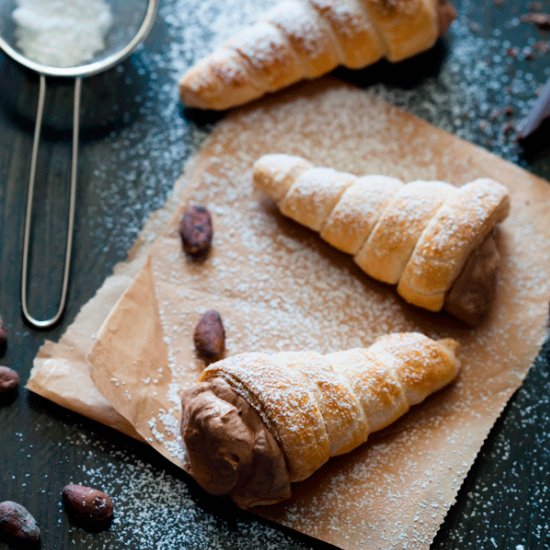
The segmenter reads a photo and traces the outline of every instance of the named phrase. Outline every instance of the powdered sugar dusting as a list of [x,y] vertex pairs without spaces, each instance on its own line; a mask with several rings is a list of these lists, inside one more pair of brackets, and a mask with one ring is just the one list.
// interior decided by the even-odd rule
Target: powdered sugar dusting
[[313,230],[320,231],[323,238],[345,252],[357,254],[356,262],[365,272],[378,279],[390,283],[399,283],[399,293],[406,285],[408,302],[425,307],[423,301],[417,302],[415,293],[437,295],[439,307],[443,306],[445,296],[470,254],[507,213],[508,197],[505,187],[493,181],[480,179],[466,185],[457,193],[454,187],[445,183],[419,181],[403,187],[399,180],[380,176],[365,176],[360,178],[325,167],[314,167],[300,171],[294,178],[288,167],[306,165],[305,159],[283,155],[265,155],[255,163],[253,176],[257,187],[275,198],[283,214]]
[[[535,186],[520,186],[498,162],[487,163],[481,175],[479,165],[470,163],[470,155],[483,155],[392,110],[373,97],[340,85],[319,83],[239,113],[219,125],[195,164],[200,170],[189,172],[183,202],[203,203],[214,212],[215,241],[210,257],[200,265],[185,260],[177,232],[177,217],[152,249],[152,267],[160,319],[170,351],[168,368],[172,379],[162,398],[162,410],[150,410],[151,417],[170,444],[178,442],[170,435],[179,418],[178,391],[194,382],[203,367],[194,357],[191,332],[203,311],[215,307],[221,312],[228,337],[228,353],[312,349],[322,352],[365,346],[387,332],[419,330],[433,337],[455,336],[461,343],[462,374],[456,384],[409,414],[383,442],[376,441],[335,462],[295,488],[296,498],[283,507],[260,512],[294,528],[342,544],[352,539],[362,545],[393,545],[428,541],[445,513],[493,421],[524,374],[543,336],[542,321],[550,288],[543,266],[548,265],[550,252],[539,217],[532,218],[521,194],[534,192]],[[352,266],[351,259],[327,247],[317,235],[281,217],[270,200],[252,190],[251,169],[259,155],[282,150],[343,171],[392,175],[404,179],[438,179],[462,184],[484,174],[507,183],[516,199],[511,217],[502,225],[505,255],[495,305],[490,321],[473,333],[441,316],[429,317],[404,305],[391,290],[374,283]],[[415,133],[418,146],[404,154],[401,144],[409,132]],[[178,456],[165,444],[159,446],[178,463]],[[501,341],[506,341],[508,352],[503,357]],[[379,137],[383,133],[387,140],[382,147]]]
[[315,231],[320,231],[325,222],[339,200],[341,195],[351,184],[354,179],[351,175],[337,172],[329,168],[318,167],[307,170],[300,175],[288,192],[286,196],[280,200],[279,207],[284,214]]
[[109,3],[104,0],[61,2],[54,1],[17,0],[17,6],[12,15],[14,22],[17,26],[16,33],[17,44],[27,58],[47,66],[62,67],[74,67],[89,61],[105,48],[105,38],[113,23],[113,17]]
[[[3,418],[22,421],[25,431],[6,432],[5,448],[18,458],[18,470],[4,461],[2,472],[5,494],[14,497],[29,490],[31,475],[43,483],[43,488],[23,498],[36,499],[35,513],[43,528],[45,544],[69,532],[68,545],[83,547],[228,548],[306,548],[294,533],[284,532],[237,511],[226,500],[203,497],[194,484],[162,462],[158,465],[145,450],[120,451],[131,446],[125,438],[103,432],[93,425],[75,422],[75,416],[45,412],[34,399],[32,420],[16,406],[2,408]],[[176,99],[177,78],[194,62],[274,3],[270,0],[162,0],[152,37],[116,75],[131,89],[141,86],[131,105],[139,114],[123,113],[124,128],[116,128],[102,139],[110,149],[110,156],[97,155],[93,142],[87,141],[86,152],[94,166],[93,184],[81,186],[91,195],[79,219],[80,230],[93,235],[101,246],[95,259],[101,265],[73,297],[73,305],[90,294],[110,270],[114,257],[123,260],[148,212],[161,206],[186,157],[200,145],[212,124],[182,115]],[[468,0],[454,0],[460,15],[445,41],[449,52],[441,64],[431,56],[418,61],[414,75],[399,66],[381,70],[339,73],[346,78],[364,83],[387,99],[430,121],[540,174],[548,174],[546,158],[526,158],[508,128],[527,114],[537,90],[550,75],[550,66],[543,54],[525,62],[528,51],[547,35],[520,21],[518,15],[527,4],[517,0],[506,0],[496,10]],[[484,447],[434,548],[465,548],[510,547],[519,550],[544,547],[549,529],[550,486],[542,474],[550,442],[550,394],[547,363],[542,358],[532,369],[527,382],[512,400],[501,423]],[[93,535],[71,526],[56,503],[60,489],[61,471],[68,480],[103,487],[115,498],[115,524],[109,532]],[[532,270],[528,278],[518,279],[521,292],[512,300],[534,320],[546,296],[548,270]],[[293,314],[292,305],[281,296],[258,311],[273,318],[273,339],[284,345],[289,331],[284,328],[285,313]],[[347,478],[338,458],[330,468],[335,496],[340,500],[337,482],[358,479],[375,470],[381,459],[376,452]],[[537,252],[537,245],[528,238],[539,230],[537,224],[527,215],[519,231],[506,231],[505,245]],[[428,539],[420,532],[425,525],[425,513],[441,515],[442,505],[434,500],[410,519],[419,529],[410,539],[418,545]],[[315,162],[352,170],[344,154],[333,150],[330,155],[318,154]],[[305,244],[287,233],[278,235],[276,243],[286,247],[292,260]],[[430,162],[431,151],[416,151],[425,178],[443,177]],[[416,171],[412,150],[404,145],[401,158],[412,167],[410,173],[398,166],[390,167],[407,179]],[[352,267],[347,284],[359,292],[371,283]],[[350,517],[330,517],[330,528],[337,534],[352,528]],[[286,151],[289,141],[299,155],[310,153],[293,135],[278,143],[278,151]],[[308,523],[313,528],[324,515],[328,498],[315,499],[320,506],[315,514],[312,506]],[[507,320],[522,338],[531,336],[533,329],[518,319]],[[392,137],[374,120],[381,135],[375,147],[383,151]],[[388,293],[387,307],[408,317],[411,313],[394,301],[393,293]],[[265,339],[258,330],[248,335],[255,349],[262,349]],[[379,529],[368,514],[359,527],[370,533]],[[400,547],[405,547],[404,519],[395,524]],[[41,437],[43,463],[30,440],[30,434]],[[67,433],[65,440],[53,441],[50,436],[52,426]],[[524,272],[519,258],[508,257],[516,275]],[[241,297],[250,282],[243,278],[234,285]],[[416,138],[404,122],[402,131],[408,145]],[[534,183],[517,171],[515,177],[529,190]],[[310,317],[301,307],[294,330]],[[214,204],[211,209],[221,219],[228,206]],[[367,323],[376,323],[376,312],[383,309],[366,310]],[[521,366],[522,356],[511,349],[509,361]],[[365,159],[353,153],[359,171],[368,167]],[[415,496],[434,484],[417,481]],[[373,171],[378,172],[389,164],[373,158]],[[456,167],[461,160],[441,152],[442,163],[450,158]],[[361,324],[347,338],[360,341]],[[550,255],[541,248],[541,262],[550,265]],[[368,447],[381,450],[385,442],[372,440]],[[237,349],[235,337],[229,335],[231,354]],[[331,312],[343,324],[346,312]],[[449,435],[449,446],[457,443],[454,429]],[[539,215],[547,215],[547,202],[540,205]],[[510,278],[500,284],[500,293],[507,290]],[[393,445],[388,445],[384,455],[391,460]],[[432,465],[445,477],[435,456]],[[90,251],[75,249],[76,259]],[[386,477],[375,487],[383,492]],[[165,212],[155,223],[166,224]],[[521,302],[533,291],[537,298]],[[403,463],[403,469],[411,467],[409,456]],[[318,267],[304,266],[305,275]],[[524,377],[519,367],[511,376]],[[152,387],[154,376],[143,376]],[[298,505],[292,504],[297,516],[302,515]],[[413,424],[408,429],[421,440]],[[56,518],[63,523],[63,531],[55,525]],[[341,540],[350,542],[353,530]],[[550,357],[548,344],[542,357]],[[487,15],[480,28],[480,14]],[[185,338],[183,326],[177,338]],[[259,312],[250,306],[248,315]]]
[[[306,2],[300,2],[293,1],[289,2],[280,2],[271,12],[266,15],[266,20],[270,22],[278,28],[283,30],[290,43],[294,46],[293,50],[297,52],[302,50],[306,52],[310,62],[327,50],[329,43],[321,25],[319,25],[315,13]],[[302,59],[304,72],[308,70],[308,64]]]
[[381,176],[365,176],[354,180],[353,184],[345,191],[324,225],[321,235],[323,239],[345,252],[353,255],[357,254],[376,224],[383,211],[403,184],[400,180]]
[[416,181],[404,186],[397,192],[384,211],[363,247],[358,253],[355,260],[360,267],[376,279],[392,284],[397,284],[414,249],[424,230],[434,215],[448,197],[452,197],[455,191],[453,187],[443,182],[433,181]]
[[417,333],[387,335],[365,350],[351,350],[323,356],[311,351],[277,353],[272,355],[253,353],[234,356],[210,366],[205,373],[206,379],[222,377],[253,406],[262,417],[280,444],[290,469],[291,482],[312,473],[329,458],[364,443],[369,434],[386,426],[431,394],[451,381],[458,372],[458,365],[434,342]]
[[[114,520],[109,532],[111,543],[104,541],[105,547],[111,548],[129,541],[136,548],[153,548],[161,550],[170,550],[174,548],[207,548],[239,547],[245,539],[250,547],[263,547],[270,550],[278,549],[288,541],[287,535],[269,526],[250,522],[250,518],[237,512],[224,517],[216,513],[206,514],[194,490],[183,476],[174,471],[167,471],[166,465],[160,464],[155,465],[136,457],[133,452],[112,447],[106,448],[86,435],[75,430],[68,440],[75,449],[81,448],[79,464],[74,475],[74,481],[101,488],[114,498]],[[94,542],[79,529],[66,525],[73,534],[73,545],[93,544],[94,548],[101,544],[102,535],[95,535]],[[296,540],[292,543],[297,548],[308,548],[306,544]],[[96,458],[106,454],[111,461],[102,463]],[[221,539],[218,534],[223,531],[224,535]],[[60,510],[59,517],[63,517]]]

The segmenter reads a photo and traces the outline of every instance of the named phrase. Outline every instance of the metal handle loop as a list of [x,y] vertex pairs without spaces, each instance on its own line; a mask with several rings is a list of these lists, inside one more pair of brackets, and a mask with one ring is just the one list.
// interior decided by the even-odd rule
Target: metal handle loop
[[37,113],[34,134],[28,189],[24,228],[21,286],[21,296],[22,312],[26,321],[35,328],[48,328],[56,324],[62,316],[66,305],[72,249],[77,181],[79,134],[79,120],[82,78],[75,78],[73,114],[72,157],[68,222],[62,288],[58,308],[54,316],[44,320],[38,320],[29,313],[27,298],[29,251],[33,202],[35,183],[36,169],[46,94],[46,79],[45,75],[40,75],[40,82]]

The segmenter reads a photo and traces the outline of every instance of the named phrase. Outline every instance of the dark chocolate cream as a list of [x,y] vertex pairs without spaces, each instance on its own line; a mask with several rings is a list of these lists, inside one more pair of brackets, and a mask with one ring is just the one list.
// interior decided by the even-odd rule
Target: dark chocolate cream
[[288,471],[282,450],[256,411],[221,378],[213,378],[182,393],[182,416],[181,431],[185,446],[189,472],[206,491],[215,495],[230,495],[239,506],[246,508],[256,505],[278,502],[290,496],[290,483]]
[[444,307],[449,313],[471,325],[477,325],[489,307],[495,294],[497,273],[500,257],[493,232],[471,254],[458,277],[447,294]]

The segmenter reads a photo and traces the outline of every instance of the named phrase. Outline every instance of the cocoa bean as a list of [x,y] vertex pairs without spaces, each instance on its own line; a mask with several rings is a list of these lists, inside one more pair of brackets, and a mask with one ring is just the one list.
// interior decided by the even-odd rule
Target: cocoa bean
[[26,508],[19,504],[11,501],[5,501],[0,503],[0,537],[10,544],[14,546],[20,547],[24,546],[29,547],[37,547],[40,543],[40,530],[35,519]]
[[194,342],[197,355],[208,363],[222,359],[225,351],[225,331],[221,316],[217,310],[208,310],[202,317],[196,327],[194,333]]
[[192,205],[185,211],[180,224],[179,231],[184,251],[191,256],[196,257],[202,257],[206,255],[210,248],[213,236],[213,229],[211,216],[209,212],[204,206]]
[[111,522],[113,515],[113,504],[111,499],[108,495],[101,491],[93,488],[75,484],[69,484],[62,489],[62,498],[66,511],[76,524],[91,528],[101,529],[107,527]]
[[17,372],[8,367],[4,366],[0,366],[0,396],[9,394],[16,391],[18,387],[20,382],[20,378]]

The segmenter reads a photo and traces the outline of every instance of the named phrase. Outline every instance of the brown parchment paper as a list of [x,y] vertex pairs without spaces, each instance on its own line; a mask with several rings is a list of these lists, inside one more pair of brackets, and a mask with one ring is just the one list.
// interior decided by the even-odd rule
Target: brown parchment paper
[[88,417],[137,439],[142,439],[131,424],[115,410],[97,389],[90,378],[89,367],[86,357],[95,342],[96,335],[109,312],[127,288],[147,258],[147,250],[180,205],[182,180],[177,181],[170,196],[161,210],[153,213],[148,219],[128,254],[127,260],[116,265],[113,274],[105,280],[102,286],[82,309],[58,342],[46,341],[41,347],[33,362],[33,368],[27,385],[28,389],[68,409]]
[[112,276],[108,278],[93,298],[81,310],[73,323],[67,330],[58,343],[47,341],[41,347],[33,363],[33,368],[27,385],[28,389],[68,409],[99,421],[132,437],[142,439],[130,423],[116,411],[97,389],[91,380],[86,355],[93,346],[95,336],[113,305],[131,282],[133,273],[139,270],[139,262],[135,261],[120,266]]
[[[191,263],[184,257],[177,232],[178,212],[149,250],[144,265],[103,324],[89,358],[92,378],[103,395],[146,441],[174,463],[182,465],[182,448],[178,433],[180,390],[193,382],[203,366],[193,356],[192,331],[204,310],[216,307],[225,319],[228,354],[254,350],[315,349],[323,352],[370,344],[378,335],[397,330],[420,330],[433,337],[452,336],[460,341],[463,370],[457,383],[425,402],[377,438],[344,457],[333,459],[308,480],[295,486],[293,497],[286,503],[254,510],[260,515],[345,548],[423,548],[429,545],[490,429],[512,393],[518,388],[544,338],[550,289],[550,228],[547,224],[550,188],[545,182],[508,163],[392,107],[370,95],[330,80],[307,84],[233,113],[216,128],[186,172],[182,206],[190,201],[207,205],[214,215],[215,237],[213,251],[203,264]],[[282,217],[267,199],[252,191],[250,173],[253,160],[267,152],[299,153],[313,162],[360,174],[381,173],[406,179],[440,179],[459,184],[483,175],[506,183],[512,193],[513,211],[500,232],[499,244],[503,258],[495,307],[484,324],[473,331],[442,315],[433,315],[408,307],[392,289],[368,279],[353,263],[351,258],[332,249],[315,234]]]

